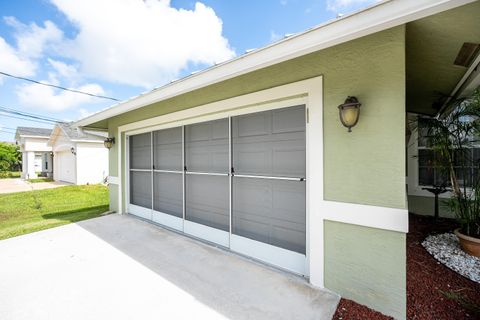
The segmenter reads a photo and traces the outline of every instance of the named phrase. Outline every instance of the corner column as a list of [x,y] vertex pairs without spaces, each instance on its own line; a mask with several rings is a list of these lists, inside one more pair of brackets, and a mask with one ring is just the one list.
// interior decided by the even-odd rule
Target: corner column
[[37,178],[37,175],[35,171],[35,152],[31,151],[23,153],[27,155],[27,162],[26,167],[27,171],[26,174],[25,179],[28,179]]

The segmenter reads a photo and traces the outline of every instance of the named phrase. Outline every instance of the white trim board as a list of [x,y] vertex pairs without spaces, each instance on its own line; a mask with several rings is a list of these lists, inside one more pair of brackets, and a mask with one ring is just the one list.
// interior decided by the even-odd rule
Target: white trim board
[[229,232],[214,228],[204,225],[187,220],[184,220],[184,233],[202,239],[202,240],[217,244],[227,248],[229,247]]
[[232,234],[230,240],[230,249],[235,252],[239,253],[274,266],[297,274],[302,276],[307,274],[306,271],[306,256],[302,254],[271,245],[244,237]]
[[[322,203],[322,209],[324,212],[324,219],[334,221],[363,226],[407,233],[408,231],[408,209],[401,209],[375,206],[331,201],[324,200]],[[368,225],[364,222],[368,221]]]
[[184,231],[184,226],[183,219],[178,217],[161,212],[157,211],[154,208],[152,211],[152,221],[156,223],[160,224],[179,231]]
[[194,74],[120,103],[76,122],[76,126],[85,126],[164,100],[263,68],[365,36],[463,5],[476,1],[474,0],[386,0],[362,10],[330,21],[262,48],[253,51]]
[[118,177],[114,176],[108,176],[107,181],[109,184],[118,185],[120,184],[119,179]]

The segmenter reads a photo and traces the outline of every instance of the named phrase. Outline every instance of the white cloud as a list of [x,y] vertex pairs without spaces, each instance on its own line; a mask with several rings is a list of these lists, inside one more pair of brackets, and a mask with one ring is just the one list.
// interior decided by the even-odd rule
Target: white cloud
[[[0,36],[0,70],[4,72],[23,77],[32,76],[35,72],[36,66],[33,62],[28,59],[18,55],[17,51],[12,47]],[[0,75],[0,81],[2,79]]]
[[383,1],[381,0],[327,0],[327,8],[328,10],[336,12],[343,9],[347,9],[352,6],[365,4],[366,5],[376,2]]
[[[23,106],[35,109],[48,110],[46,111],[57,112],[62,111],[76,107],[82,104],[95,102],[96,98],[72,92],[62,91],[49,87],[33,84],[29,85],[24,85],[17,88],[16,92],[18,99]],[[104,90],[99,84],[86,84],[73,89],[98,95],[104,95]]]
[[88,111],[87,109],[81,108],[78,110],[80,115],[79,118],[80,119],[86,118],[87,117],[93,114],[94,113],[96,112],[92,111]]
[[[16,43],[15,47],[7,43],[4,38],[0,37],[0,70],[17,76],[28,77],[34,76],[37,68],[37,60],[43,54],[45,50],[50,44],[60,42],[64,34],[51,21],[45,21],[43,28],[34,23],[27,25],[23,24],[13,17],[4,17],[5,23],[14,28],[14,36]],[[3,80],[0,76],[0,82]]]
[[47,59],[49,63],[58,75],[72,82],[73,82],[77,81],[80,77],[80,76],[76,67],[74,66],[61,61],[48,58],[49,59]]
[[63,37],[63,32],[51,21],[45,21],[43,28],[34,23],[27,25],[23,24],[14,17],[4,17],[5,23],[15,29],[14,36],[16,40],[18,54],[24,57],[33,58],[39,58],[43,54],[47,47],[53,44],[61,42]]
[[94,0],[75,1],[65,0],[51,0],[78,29],[77,35],[62,46],[62,54],[79,62],[80,71],[92,77],[97,77],[108,81],[147,87],[151,87],[167,81],[177,76],[181,70],[193,64],[211,64],[223,61],[235,56],[226,39],[222,35],[222,22],[216,15],[214,10],[197,1],[193,10],[177,9],[170,6],[170,1],[166,0],[125,1],[111,0],[98,1]]

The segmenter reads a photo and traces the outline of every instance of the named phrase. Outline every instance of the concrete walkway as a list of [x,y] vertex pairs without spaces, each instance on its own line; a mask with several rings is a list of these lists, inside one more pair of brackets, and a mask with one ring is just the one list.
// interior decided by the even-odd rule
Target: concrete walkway
[[70,185],[70,184],[62,182],[46,182],[30,183],[23,180],[19,178],[13,179],[0,179],[0,194],[9,193],[29,191],[34,190],[38,190],[54,188],[63,186]]
[[339,300],[338,295],[309,287],[304,280],[269,268],[238,256],[149,224],[131,217],[115,214],[5,240],[0,242],[0,320],[45,319],[59,320],[70,319],[230,319],[331,319]]

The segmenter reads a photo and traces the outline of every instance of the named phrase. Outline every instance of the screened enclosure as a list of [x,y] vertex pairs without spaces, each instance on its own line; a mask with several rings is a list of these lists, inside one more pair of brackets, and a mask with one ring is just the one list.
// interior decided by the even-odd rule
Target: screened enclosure
[[269,254],[275,261],[275,255],[292,253],[305,259],[306,245],[306,158],[305,105],[296,106],[254,113],[187,125],[128,136],[129,212],[141,217],[238,251],[251,251],[256,245],[262,254],[256,257],[269,263]]

